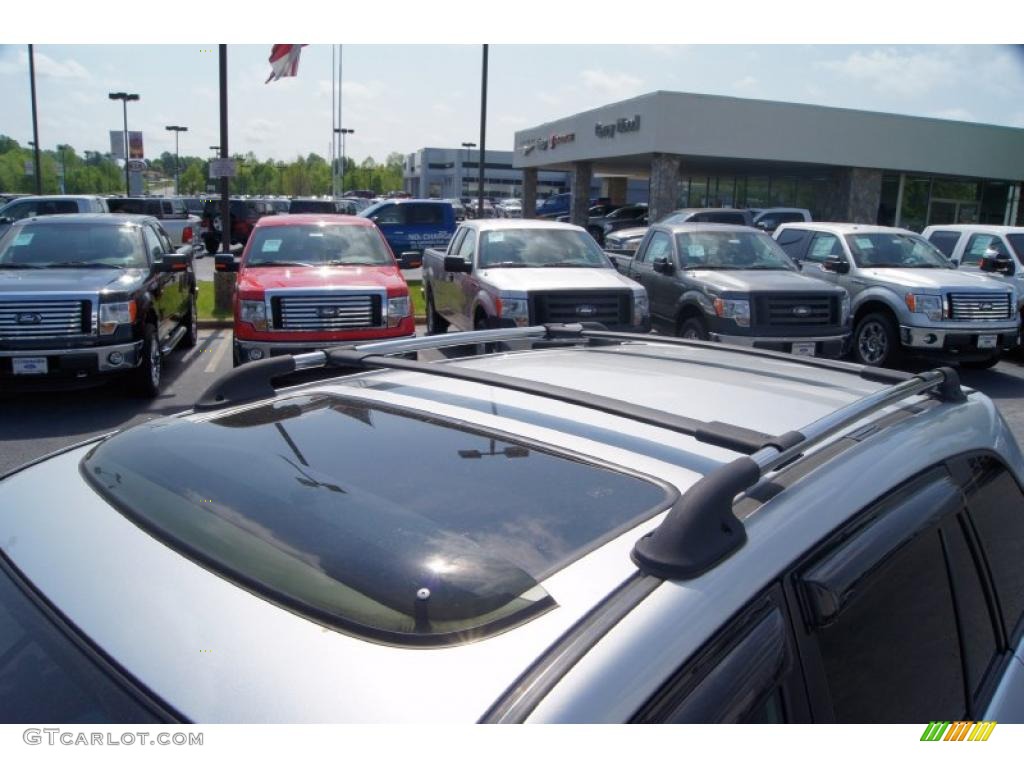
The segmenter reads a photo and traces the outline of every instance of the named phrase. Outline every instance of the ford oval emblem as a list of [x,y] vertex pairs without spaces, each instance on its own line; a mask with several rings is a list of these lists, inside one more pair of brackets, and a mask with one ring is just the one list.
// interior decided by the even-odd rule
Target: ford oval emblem
[[794,307],[792,311],[794,316],[801,317],[808,317],[811,313],[811,309],[806,306],[798,306]]
[[16,323],[23,325],[30,325],[39,324],[42,322],[42,318],[41,314],[28,312],[30,313],[19,313],[16,318]]
[[323,306],[318,308],[318,316],[321,318],[335,318],[338,314],[338,308],[331,306]]
[[988,302],[980,304],[979,309],[983,311],[991,311],[993,308],[993,304]]
[[580,305],[576,307],[576,312],[577,316],[586,317],[591,317],[597,314],[597,308],[592,305]]

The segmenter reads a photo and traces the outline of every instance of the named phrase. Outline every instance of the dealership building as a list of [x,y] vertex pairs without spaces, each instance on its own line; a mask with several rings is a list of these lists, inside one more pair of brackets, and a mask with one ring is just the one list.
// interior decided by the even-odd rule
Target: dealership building
[[1020,203],[1024,173],[1024,129],[791,103],[658,91],[516,132],[511,164],[522,173],[523,211],[531,211],[543,187],[541,180],[553,172],[566,172],[573,195],[573,221],[584,223],[590,195],[575,195],[575,189],[598,190],[614,202],[631,202],[630,186],[646,185],[653,220],[679,207],[763,208],[779,206],[808,208],[815,219],[893,225],[919,230],[930,224],[959,223],[1024,224],[1024,204]]

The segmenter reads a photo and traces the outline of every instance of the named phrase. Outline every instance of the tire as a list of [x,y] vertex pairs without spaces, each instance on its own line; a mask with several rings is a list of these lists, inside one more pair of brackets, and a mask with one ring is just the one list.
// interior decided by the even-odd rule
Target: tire
[[186,333],[181,342],[181,346],[187,349],[195,347],[198,341],[197,307],[196,302],[196,295],[193,291],[190,302],[190,306],[188,315],[186,319]]
[[426,331],[427,335],[439,335],[447,332],[449,326],[449,322],[437,313],[434,303],[432,291],[428,289],[426,293]]
[[689,317],[681,322],[678,327],[677,336],[685,339],[702,340],[709,340],[709,335],[703,320],[697,317]]
[[858,322],[853,335],[852,348],[854,358],[859,364],[881,367],[894,367],[902,360],[902,351],[895,322],[888,315],[880,313],[869,313]]
[[159,393],[162,374],[162,360],[156,328],[151,323],[147,323],[144,328],[142,352],[142,361],[134,372],[133,388],[138,395],[148,398],[156,397]]
[[989,369],[995,366],[1001,359],[1001,355],[994,355],[986,359],[973,361],[965,361],[961,362],[961,366],[968,369],[981,370]]

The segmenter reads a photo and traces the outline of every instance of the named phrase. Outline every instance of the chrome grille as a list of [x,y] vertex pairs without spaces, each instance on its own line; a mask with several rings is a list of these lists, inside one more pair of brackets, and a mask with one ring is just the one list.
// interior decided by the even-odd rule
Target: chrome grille
[[753,311],[755,324],[764,327],[824,326],[838,325],[838,312],[837,299],[833,296],[817,294],[777,294],[759,296],[755,295]]
[[1010,295],[1005,293],[952,293],[948,296],[950,300],[951,320],[1006,320],[1012,318]]
[[273,328],[286,331],[340,331],[349,329],[379,327],[382,323],[381,316],[381,297],[375,294],[323,293],[282,296],[272,298]]
[[12,301],[0,299],[0,339],[42,339],[71,337],[89,334],[91,330],[90,302],[81,300],[20,300]]
[[572,323],[586,321],[593,321],[613,325],[630,323],[632,311],[632,293],[627,291],[573,291],[575,292],[537,293],[532,297],[533,321],[537,323]]

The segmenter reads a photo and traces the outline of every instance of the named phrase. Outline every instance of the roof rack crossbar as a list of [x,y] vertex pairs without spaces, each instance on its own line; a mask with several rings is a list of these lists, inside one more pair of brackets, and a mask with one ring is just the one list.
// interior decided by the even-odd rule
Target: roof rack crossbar
[[787,464],[810,448],[875,412],[919,394],[930,394],[945,402],[959,403],[966,400],[956,370],[945,367],[913,375],[907,380],[864,397],[796,431],[782,435],[752,455],[739,458],[706,475],[683,494],[659,526],[636,543],[631,558],[642,572],[665,579],[689,579],[700,575],[735,552],[746,540],[745,529],[732,511],[735,497],[751,488],[769,471]]

